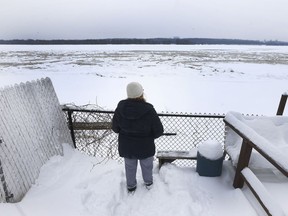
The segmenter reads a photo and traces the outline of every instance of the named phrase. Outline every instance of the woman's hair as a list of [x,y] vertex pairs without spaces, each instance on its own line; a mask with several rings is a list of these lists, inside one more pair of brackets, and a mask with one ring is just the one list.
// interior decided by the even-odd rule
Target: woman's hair
[[142,101],[146,102],[146,98],[145,100],[144,95],[143,93],[140,97],[134,98],[129,98],[129,99],[138,101]]

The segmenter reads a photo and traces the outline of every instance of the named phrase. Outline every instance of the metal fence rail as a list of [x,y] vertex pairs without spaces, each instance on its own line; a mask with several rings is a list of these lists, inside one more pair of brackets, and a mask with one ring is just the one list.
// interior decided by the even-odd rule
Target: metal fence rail
[[[117,135],[111,129],[111,124],[114,112],[112,111],[108,111],[89,109],[78,107],[63,106],[62,110],[65,112],[73,140],[76,148],[90,155],[102,157],[104,159],[113,159],[122,162],[122,159],[119,157],[117,147]],[[170,114],[160,113],[159,116],[164,127],[164,135],[155,140],[157,150],[183,150],[188,151],[198,146],[198,144],[206,140],[216,140],[224,146],[225,126],[223,121],[224,115],[188,114]],[[178,161],[177,163],[181,165],[186,165],[189,161]]]

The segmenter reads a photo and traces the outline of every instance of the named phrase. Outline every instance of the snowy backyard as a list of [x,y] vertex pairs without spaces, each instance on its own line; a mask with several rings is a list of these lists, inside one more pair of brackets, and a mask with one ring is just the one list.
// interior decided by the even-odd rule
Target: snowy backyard
[[[73,103],[77,105],[96,104],[107,110],[114,110],[120,100],[126,98],[126,85],[131,81],[137,81],[143,84],[146,100],[153,104],[157,112],[208,113],[226,114],[231,111],[247,114],[256,114],[268,116],[275,116],[281,94],[288,92],[288,47],[203,45],[191,46],[161,45],[153,46],[145,45],[57,46],[11,46],[1,45],[0,50],[0,88],[45,77],[50,77],[61,104]],[[235,171],[231,161],[224,161],[222,175],[218,177],[203,177],[198,175],[195,167],[181,167],[171,164],[166,164],[159,169],[155,159],[154,174],[154,187],[149,191],[143,186],[140,169],[137,174],[139,188],[133,195],[126,193],[124,166],[115,161],[89,156],[74,149],[69,144],[63,144],[64,156],[54,156],[42,167],[39,177],[21,202],[12,204],[0,203],[0,216],[60,216],[67,215],[84,216],[95,215],[99,216],[158,215],[200,216],[261,215],[266,214],[248,188],[234,189],[233,182]],[[257,167],[255,173],[288,216],[287,198],[288,190],[288,182],[286,177],[274,169]],[[277,146],[286,152],[288,143],[287,130],[287,121],[282,121],[280,133],[271,135]],[[261,136],[270,137],[267,131],[280,125],[278,121],[269,122],[268,126],[263,129]],[[261,130],[262,125],[255,125]],[[287,115],[287,108],[283,115]]]

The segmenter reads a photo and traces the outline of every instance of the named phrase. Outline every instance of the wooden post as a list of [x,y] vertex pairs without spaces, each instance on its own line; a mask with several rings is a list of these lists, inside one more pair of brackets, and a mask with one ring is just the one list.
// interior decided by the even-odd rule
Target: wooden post
[[276,116],[277,115],[283,115],[287,99],[288,95],[286,94],[282,94],[279,104],[277,112]]
[[73,125],[72,116],[73,111],[68,111],[68,115],[69,127],[71,135],[71,136],[73,142],[74,148],[78,148],[76,146],[75,137]]
[[244,180],[241,174],[241,172],[244,168],[248,166],[252,150],[252,146],[250,145],[248,140],[243,138],[243,140],[239,157],[237,166],[235,175],[233,184],[234,188],[242,188],[244,184]]

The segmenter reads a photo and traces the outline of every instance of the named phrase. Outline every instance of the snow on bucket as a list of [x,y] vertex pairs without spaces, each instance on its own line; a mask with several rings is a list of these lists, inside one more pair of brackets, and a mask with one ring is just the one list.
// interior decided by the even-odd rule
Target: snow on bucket
[[200,176],[206,176],[211,177],[220,176],[222,172],[222,168],[224,157],[223,150],[221,145],[219,142],[211,140],[207,140],[199,145],[198,147],[197,156],[197,165],[196,170]]

